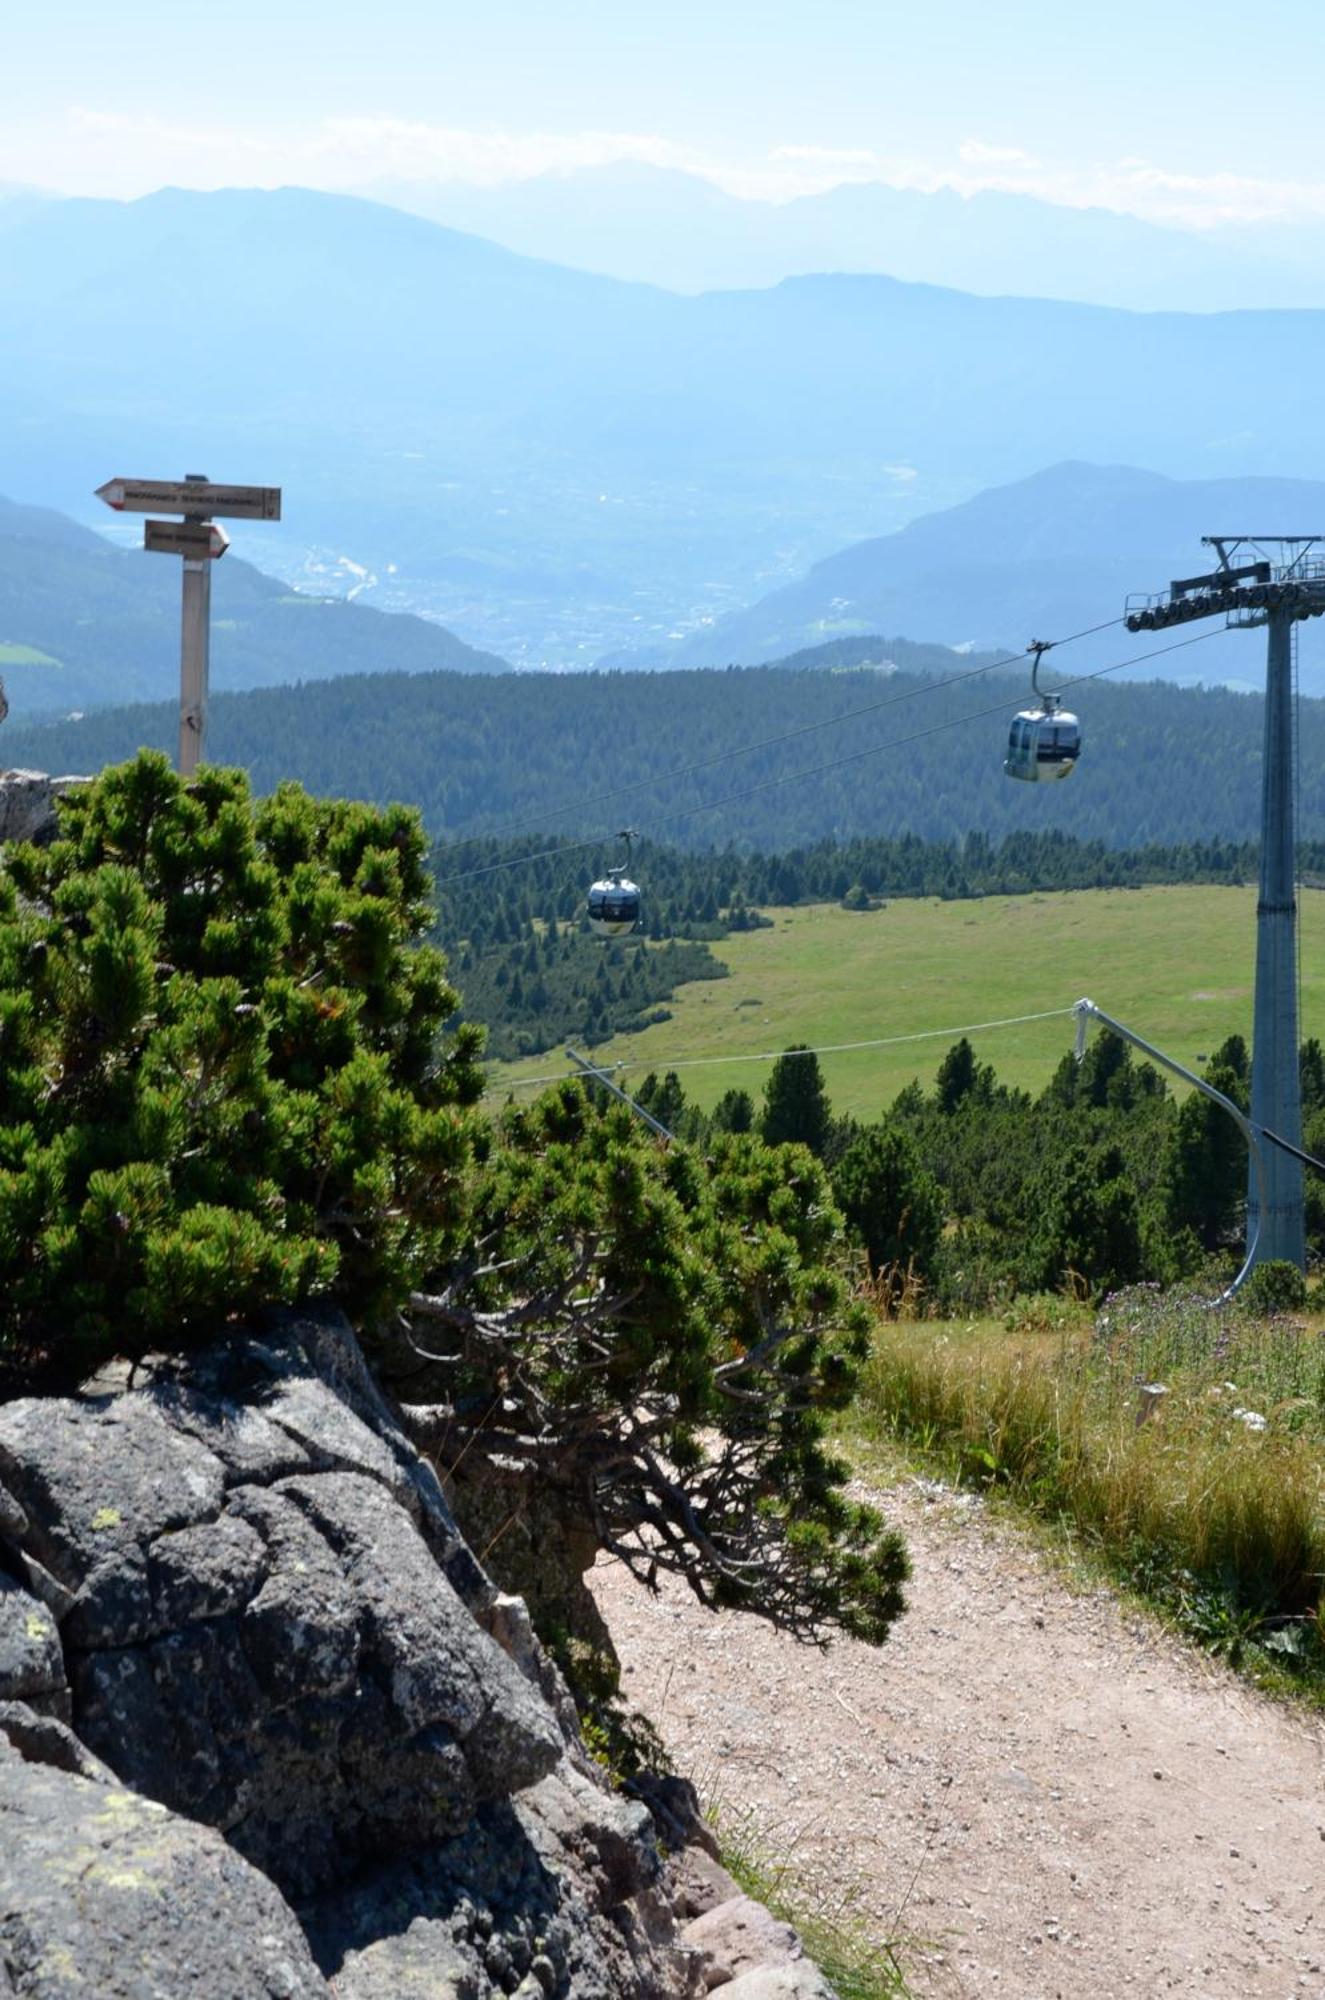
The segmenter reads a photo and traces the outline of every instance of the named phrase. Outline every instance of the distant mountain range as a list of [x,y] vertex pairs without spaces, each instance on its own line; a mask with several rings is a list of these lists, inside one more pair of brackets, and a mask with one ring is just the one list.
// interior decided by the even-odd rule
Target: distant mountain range
[[[178,560],[119,548],[56,512],[0,499],[0,670],[15,723],[30,715],[172,696],[178,691],[181,576]],[[228,552],[213,571],[211,674],[216,689],[238,689],[376,670],[502,672],[506,662],[465,645],[444,629],[417,617],[391,615],[337,599],[298,594]],[[0,734],[0,760],[6,760],[5,738]]]
[[1325,308],[1325,225],[1280,225],[1272,231],[1228,225],[1201,231],[1158,226],[1107,209],[1064,207],[1018,193],[923,191],[867,181],[781,202],[735,198],[698,176],[630,161],[485,187],[455,182],[375,182],[360,192],[442,224],[484,236],[514,251],[614,277],[688,292],[773,285],[790,276],[830,272],[871,273],[983,294],[1016,294],[1143,310],[1222,311],[1252,306]]
[[535,261],[381,205],[298,190],[201,194],[167,190],[136,202],[40,202],[4,231],[0,275],[0,460],[8,490],[94,518],[93,488],[112,474],[178,476],[188,469],[285,488],[285,523],[236,538],[236,553],[302,580],[310,560],[347,555],[379,578],[372,603],[427,612],[471,642],[524,665],[586,665],[615,647],[658,643],[757,599],[835,551],[1068,457],[1135,464],[1181,478],[1308,477],[1325,462],[1325,311],[1145,315],[1023,298],[982,298],[879,276],[819,276],[691,298]]
[[[1164,589],[1171,579],[1215,567],[1216,555],[1200,544],[1203,533],[1325,533],[1325,482],[1259,478],[1177,481],[1131,467],[1065,463],[912,522],[896,533],[858,543],[814,565],[803,578],[669,646],[609,656],[604,665],[703,666],[771,660],[836,636],[906,630],[949,644],[1024,645],[1033,637],[1052,639],[1121,614],[1128,593]],[[1248,633],[1208,647],[1182,649],[1138,667],[1148,677],[1263,682],[1262,650]],[[1324,619],[1299,628],[1302,687],[1325,694]],[[1132,641],[1118,628],[1096,642],[1114,655],[1153,653],[1160,641],[1151,633]]]

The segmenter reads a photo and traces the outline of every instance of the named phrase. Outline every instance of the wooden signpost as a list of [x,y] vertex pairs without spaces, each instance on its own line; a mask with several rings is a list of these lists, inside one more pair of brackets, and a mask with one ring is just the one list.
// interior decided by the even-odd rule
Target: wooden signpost
[[97,496],[115,511],[179,513],[201,519],[220,514],[225,517],[276,521],[281,518],[281,489],[216,484],[191,474],[182,481],[154,481],[114,478],[97,489]]
[[144,547],[147,551],[180,556],[183,566],[181,645],[179,769],[182,775],[192,775],[202,757],[206,727],[209,674],[211,564],[225,554],[230,540],[212,516],[273,521],[281,519],[281,489],[214,484],[201,475],[188,475],[181,482],[113,478],[97,489],[97,496],[115,511],[181,515],[181,520],[148,519],[144,525]]
[[144,549],[150,552],[173,554],[196,560],[215,560],[224,555],[229,546],[229,539],[222,527],[210,522],[148,520],[144,524]]

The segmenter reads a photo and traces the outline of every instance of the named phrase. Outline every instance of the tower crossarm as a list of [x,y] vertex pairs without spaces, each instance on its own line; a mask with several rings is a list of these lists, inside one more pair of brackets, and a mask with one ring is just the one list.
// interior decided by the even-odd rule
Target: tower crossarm
[[[1160,630],[1212,616],[1224,616],[1235,625],[1262,624],[1275,612],[1285,612],[1294,620],[1325,614],[1325,536],[1210,536],[1202,539],[1219,554],[1220,567],[1213,571],[1173,581],[1166,592],[1129,598],[1124,621],[1129,632]],[[1275,546],[1276,559],[1264,553],[1267,543]]]

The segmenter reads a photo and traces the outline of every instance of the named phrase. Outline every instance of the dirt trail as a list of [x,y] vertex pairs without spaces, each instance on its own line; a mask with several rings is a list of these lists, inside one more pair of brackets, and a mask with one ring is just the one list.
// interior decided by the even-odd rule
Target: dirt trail
[[1221,2000],[1325,2000],[1325,1728],[1268,1703],[1099,1591],[1076,1595],[1016,1529],[988,1518],[979,1503],[909,1482],[883,1497],[888,1514],[906,1533],[914,1565],[909,1612],[881,1651],[844,1641],[823,1655],[797,1646],[747,1615],[702,1613],[682,1588],[652,1598],[615,1565],[598,1569],[593,1583],[624,1663],[626,1692],[658,1725],[678,1766],[734,1811],[749,1807],[765,1845],[831,1893],[857,1884],[860,1915],[886,1933],[900,1916],[909,1973],[917,1996],[1057,2000],[1197,1994]]

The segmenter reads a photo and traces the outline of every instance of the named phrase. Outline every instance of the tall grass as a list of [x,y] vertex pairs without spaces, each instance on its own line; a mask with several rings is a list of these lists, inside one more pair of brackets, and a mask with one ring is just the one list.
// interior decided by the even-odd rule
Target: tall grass
[[774,1860],[761,1840],[750,1816],[711,1804],[708,1816],[719,1841],[722,1863],[744,1891],[797,1930],[807,1955],[843,2000],[912,2000],[896,1942],[879,1943],[871,1937],[871,1927],[855,1911],[856,1893],[849,1885],[836,1898],[808,1884],[789,1858]]
[[882,1322],[860,1394],[864,1421],[945,1458],[959,1479],[999,1486],[1043,1515],[1066,1522],[1109,1558],[1128,1579],[1176,1612],[1189,1629],[1235,1658],[1253,1648],[1261,1662],[1325,1684],[1325,1338],[1301,1321],[1257,1319],[1233,1307],[1215,1311],[1190,1298],[1142,1286],[1109,1299],[1093,1323],[1085,1314],[1026,1311],[1005,1323]]

